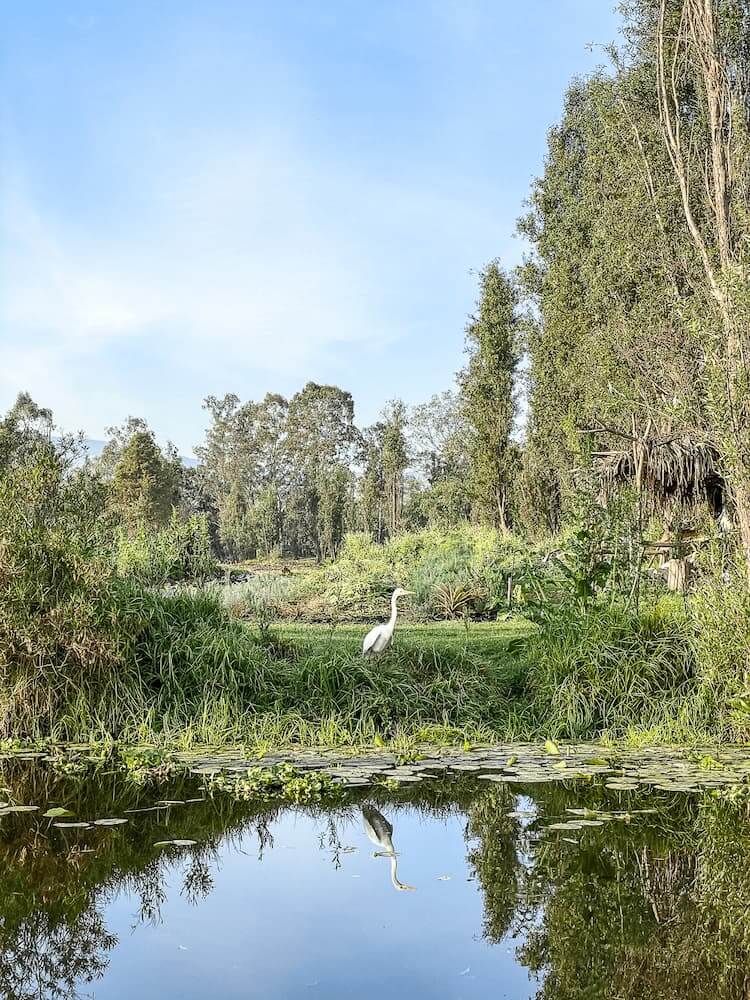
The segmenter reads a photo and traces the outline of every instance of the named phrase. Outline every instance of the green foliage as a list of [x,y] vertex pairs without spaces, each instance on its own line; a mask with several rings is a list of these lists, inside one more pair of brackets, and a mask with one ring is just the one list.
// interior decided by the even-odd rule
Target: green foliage
[[214,578],[218,572],[218,565],[213,555],[206,515],[193,515],[183,519],[175,510],[166,525],[160,528],[150,526],[143,522],[130,530],[120,528],[116,535],[116,564],[119,575],[148,585],[161,586],[167,583],[183,581],[202,581]]
[[175,461],[165,457],[157,445],[152,432],[146,429],[140,429],[133,432],[122,448],[112,471],[111,494],[111,507],[123,524],[134,525],[144,524],[159,525],[166,523],[177,500],[177,467]]
[[375,605],[397,586],[403,586],[415,592],[414,605],[421,615],[439,616],[444,612],[444,588],[469,590],[473,596],[466,609],[472,614],[493,615],[506,606],[508,576],[513,573],[519,573],[527,562],[535,558],[535,552],[516,537],[490,528],[466,525],[448,531],[429,529],[399,535],[382,545],[374,544],[367,535],[347,534],[338,560],[325,570],[323,582],[326,593],[336,596],[344,608],[351,613],[373,612]]
[[28,393],[19,393],[14,405],[0,421],[0,474],[12,467],[30,459],[38,450],[51,447],[53,428],[52,412],[48,409],[38,406]]
[[206,784],[211,793],[220,792],[225,793],[236,799],[257,802],[267,802],[282,800],[298,805],[325,802],[334,802],[342,797],[342,788],[330,775],[315,771],[305,773],[289,764],[284,763],[271,767],[251,767],[244,775],[230,774],[223,772],[211,776]]
[[[34,734],[48,732],[62,709],[111,680],[110,696],[127,704],[126,679],[116,672],[127,652],[131,638],[119,619],[118,608],[129,600],[113,574],[109,543],[112,529],[103,515],[102,485],[84,475],[67,475],[61,457],[49,448],[0,477],[0,730],[5,735],[23,732]],[[109,716],[119,709],[113,704],[107,708]]]
[[466,328],[468,364],[458,377],[469,431],[469,476],[473,506],[480,518],[491,525],[506,528],[512,523],[510,496],[511,483],[518,464],[518,454],[511,437],[516,409],[515,378],[520,358],[519,327],[517,315],[518,295],[512,281],[501,269],[497,261],[493,261],[480,272],[480,295],[477,314],[472,317]]
[[726,578],[715,576],[702,580],[689,601],[688,608],[695,626],[696,642],[696,700],[704,717],[714,722],[723,738],[747,741],[750,737],[750,620],[750,596],[744,584],[744,567],[735,564]]

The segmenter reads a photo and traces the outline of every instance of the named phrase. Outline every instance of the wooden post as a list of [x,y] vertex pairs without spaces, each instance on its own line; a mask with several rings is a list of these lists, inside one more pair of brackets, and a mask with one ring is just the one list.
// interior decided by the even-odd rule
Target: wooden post
[[685,593],[690,573],[690,565],[686,559],[682,558],[672,558],[667,563],[667,585],[669,591],[681,593]]

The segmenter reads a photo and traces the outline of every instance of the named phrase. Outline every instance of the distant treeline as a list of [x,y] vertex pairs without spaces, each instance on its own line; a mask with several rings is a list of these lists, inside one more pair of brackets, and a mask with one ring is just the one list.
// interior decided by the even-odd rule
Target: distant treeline
[[[455,392],[445,392],[411,409],[398,399],[388,403],[374,426],[357,427],[353,396],[337,386],[309,383],[289,399],[269,393],[262,400],[243,402],[235,395],[205,399],[210,421],[204,442],[197,447],[198,467],[185,468],[174,446],[160,447],[145,421],[131,416],[123,426],[108,429],[108,440],[100,456],[87,461],[77,475],[89,475],[100,481],[109,509],[125,527],[161,526],[174,516],[204,515],[217,553],[230,560],[272,555],[335,557],[347,530],[365,531],[380,542],[404,529],[431,525],[450,526],[472,518],[508,528],[513,520],[512,483],[520,468],[520,451],[511,438],[516,410],[515,377],[522,347],[516,290],[509,278],[494,261],[480,274],[480,301],[466,328],[469,357]],[[38,443],[55,441],[58,448],[73,457],[78,449],[75,439],[55,439],[52,414],[23,393],[0,424],[0,469],[31,453]]]

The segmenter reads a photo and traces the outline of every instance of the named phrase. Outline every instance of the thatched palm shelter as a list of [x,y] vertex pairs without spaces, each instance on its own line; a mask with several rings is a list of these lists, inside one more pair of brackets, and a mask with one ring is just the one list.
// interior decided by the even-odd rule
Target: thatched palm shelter
[[720,468],[717,450],[708,442],[695,439],[687,434],[663,436],[650,433],[641,437],[619,434],[629,442],[626,447],[594,453],[594,460],[605,493],[610,494],[620,485],[631,483],[658,508],[680,505],[689,506],[705,502],[715,517],[721,517],[725,503],[725,482]]

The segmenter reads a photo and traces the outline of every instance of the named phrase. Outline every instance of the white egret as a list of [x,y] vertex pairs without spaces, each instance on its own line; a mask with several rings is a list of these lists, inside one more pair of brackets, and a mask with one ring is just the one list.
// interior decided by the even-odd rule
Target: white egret
[[392,842],[393,827],[385,817],[374,806],[366,805],[362,807],[363,824],[366,833],[371,842],[384,850],[374,852],[373,857],[390,857],[390,868],[391,882],[394,888],[399,891],[414,891],[416,887],[399,882],[397,875],[397,855]]
[[379,654],[389,649],[392,643],[397,617],[397,601],[400,597],[414,593],[398,587],[392,594],[391,603],[391,615],[388,621],[375,627],[369,631],[364,640],[362,651],[364,656]]

